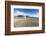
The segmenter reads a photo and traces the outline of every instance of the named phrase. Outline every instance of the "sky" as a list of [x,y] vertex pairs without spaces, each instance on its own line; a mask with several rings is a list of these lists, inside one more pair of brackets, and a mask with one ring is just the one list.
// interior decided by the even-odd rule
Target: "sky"
[[14,8],[14,16],[21,15],[33,17],[39,17],[39,9],[27,9],[23,8],[25,9],[21,8]]

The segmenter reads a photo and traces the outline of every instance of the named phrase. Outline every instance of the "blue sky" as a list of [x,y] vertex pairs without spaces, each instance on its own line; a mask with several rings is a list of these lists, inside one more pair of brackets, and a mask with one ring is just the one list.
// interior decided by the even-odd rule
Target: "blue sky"
[[21,15],[28,16],[35,17],[39,17],[39,9],[27,9],[23,8],[25,9],[21,8],[14,8],[14,16]]

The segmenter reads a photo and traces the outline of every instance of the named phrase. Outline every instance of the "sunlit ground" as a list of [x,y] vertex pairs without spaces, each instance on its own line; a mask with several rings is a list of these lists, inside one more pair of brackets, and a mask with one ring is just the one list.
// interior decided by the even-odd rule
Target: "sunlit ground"
[[38,18],[34,17],[26,17],[26,19],[23,17],[15,17],[14,15],[14,27],[34,27],[39,26],[39,22]]

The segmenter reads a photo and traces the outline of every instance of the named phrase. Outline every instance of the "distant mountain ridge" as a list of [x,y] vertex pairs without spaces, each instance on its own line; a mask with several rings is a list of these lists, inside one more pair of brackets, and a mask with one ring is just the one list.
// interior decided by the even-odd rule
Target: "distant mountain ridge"
[[[33,17],[31,16],[26,16],[22,15],[18,15],[14,17]],[[34,18],[36,18],[35,16]],[[38,18],[38,17],[37,16],[37,18]]]

